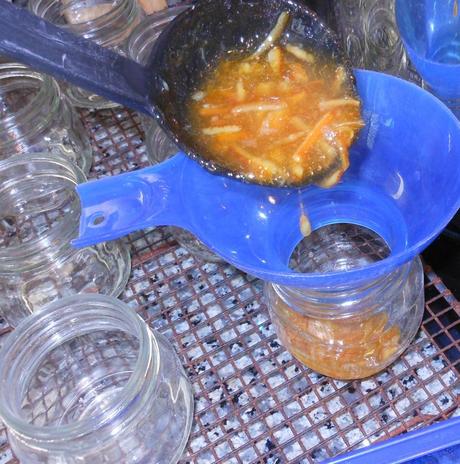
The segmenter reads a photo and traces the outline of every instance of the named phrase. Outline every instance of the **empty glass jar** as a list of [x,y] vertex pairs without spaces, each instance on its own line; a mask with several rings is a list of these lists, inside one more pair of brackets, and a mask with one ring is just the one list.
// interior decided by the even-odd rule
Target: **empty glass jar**
[[[351,282],[341,288],[322,288],[298,289],[266,283],[265,295],[273,324],[280,340],[289,352],[308,367],[324,375],[339,379],[356,379],[368,377],[380,371],[397,359],[408,346],[416,334],[421,323],[424,307],[423,272],[421,260],[417,258],[377,280],[358,284]],[[387,252],[384,242],[372,232],[350,225],[335,225],[319,229],[301,243],[291,263],[293,268],[302,272],[323,273],[345,271],[362,266],[383,258]]]
[[50,77],[36,72],[21,64],[6,61],[0,62],[0,161],[15,155],[37,152],[54,153],[64,156],[87,173],[91,167],[92,159],[92,153],[89,140],[79,119],[74,111],[62,96],[57,82]]
[[[186,5],[172,8],[154,14],[145,18],[133,31],[127,44],[127,53],[130,58],[142,64],[147,60],[154,43],[167,24],[179,14],[190,7]],[[148,159],[152,165],[159,163],[169,158],[177,153],[178,149],[174,143],[170,140],[166,134],[152,118],[140,114],[142,125],[145,131],[145,141]],[[169,227],[168,229],[174,237],[177,242],[195,256],[205,261],[216,262],[222,261],[218,256],[213,253],[200,241],[195,236],[189,232],[180,228],[174,227]]]
[[80,293],[99,293],[117,296],[126,285],[130,271],[130,257],[126,246],[121,242],[116,241],[76,250],[71,245],[71,240],[78,235],[80,212],[80,202],[74,186],[87,179],[80,170],[63,158],[47,154],[32,154],[26,157],[19,156],[0,162],[0,203],[2,207],[0,214],[0,314],[14,327],[25,317],[47,303],[63,297]]
[[[143,17],[143,13],[136,0],[29,0],[29,8],[37,15],[59,26],[93,41],[104,47],[108,47],[119,53],[123,53],[125,45],[130,33]],[[117,106],[119,105],[79,88],[65,84],[62,84],[70,101],[77,107],[103,109]]]
[[152,330],[125,304],[115,299],[98,295],[79,295],[54,302],[22,322],[8,338],[0,354],[0,415],[6,426],[11,447],[20,462],[30,464],[94,464],[112,463],[175,464],[181,456],[190,432],[193,404],[191,388],[177,356],[165,338]]

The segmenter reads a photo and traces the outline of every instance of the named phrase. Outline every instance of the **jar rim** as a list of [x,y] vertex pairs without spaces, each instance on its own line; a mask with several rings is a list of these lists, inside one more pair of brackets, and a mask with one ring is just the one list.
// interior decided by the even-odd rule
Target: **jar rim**
[[[23,320],[9,336],[0,352],[0,415],[7,426],[16,434],[36,442],[45,442],[48,447],[57,447],[64,442],[77,439],[94,433],[123,411],[130,407],[139,408],[132,412],[134,416],[143,405],[141,401],[136,405],[136,398],[146,379],[145,372],[154,369],[149,389],[153,391],[157,388],[160,362],[158,342],[146,324],[135,311],[119,300],[103,295],[95,294],[93,295],[75,295],[52,302],[36,313]],[[43,331],[50,331],[48,337],[52,341],[48,349],[38,354],[38,363],[48,353],[76,337],[99,330],[116,328],[108,323],[111,316],[114,324],[118,320],[128,324],[132,331],[117,329],[135,336],[139,343],[138,355],[132,372],[127,382],[122,388],[114,403],[102,412],[71,424],[47,426],[34,425],[22,418],[19,413],[21,400],[20,395],[24,393],[24,386],[17,385],[14,390],[18,406],[11,407],[11,381],[14,377],[14,372],[22,369],[21,361],[24,357],[24,351],[32,344],[34,336],[43,335]],[[91,326],[78,333],[62,338],[59,332],[72,325],[74,330],[85,316],[94,316],[93,312],[99,317],[93,318]],[[15,359],[13,367],[7,364],[8,358]],[[26,378],[30,382],[30,377]]]
[[[41,236],[37,239],[33,239],[24,244],[8,247],[4,250],[0,249],[0,274],[12,272],[15,273],[37,267],[45,263],[50,259],[55,259],[63,252],[59,246],[47,247],[47,259],[37,260],[30,259],[37,254],[36,245],[41,241],[48,240],[53,236],[58,235],[60,243],[64,244],[66,241],[70,241],[75,235],[79,226],[79,220],[73,222],[69,221],[64,222],[63,227],[50,228],[50,232]],[[0,173],[6,170],[22,165],[29,167],[34,164],[45,163],[50,166],[49,174],[62,178],[76,185],[86,181],[86,177],[82,170],[61,155],[54,153],[34,153],[10,157],[0,161]],[[53,171],[53,167],[58,167],[63,172]]]

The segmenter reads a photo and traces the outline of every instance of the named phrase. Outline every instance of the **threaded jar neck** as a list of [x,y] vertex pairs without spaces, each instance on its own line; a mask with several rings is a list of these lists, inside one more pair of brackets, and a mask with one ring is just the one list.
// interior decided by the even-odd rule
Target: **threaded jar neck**
[[50,128],[63,109],[63,103],[57,82],[52,78],[34,71],[21,64],[8,62],[0,64],[0,159],[4,159],[16,154],[22,153],[29,140],[46,131]]

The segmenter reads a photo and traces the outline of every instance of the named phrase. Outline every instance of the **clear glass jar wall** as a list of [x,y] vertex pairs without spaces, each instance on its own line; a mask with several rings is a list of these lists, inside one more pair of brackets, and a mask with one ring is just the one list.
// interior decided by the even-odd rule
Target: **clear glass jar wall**
[[189,382],[176,354],[163,336],[154,332],[125,304],[115,299],[98,295],[80,295],[56,301],[26,320],[8,337],[0,355],[0,414],[6,426],[11,447],[20,461],[29,464],[47,464],[158,463],[165,464],[176,463],[181,456],[190,432],[193,406],[193,399]]
[[395,0],[327,0],[330,5],[329,11],[334,13],[334,19],[337,31],[342,38],[345,49],[354,67],[376,70],[396,75],[420,83],[420,78],[410,63],[399,35],[395,18]]
[[[156,40],[167,24],[179,14],[186,10],[190,6],[178,6],[152,15],[144,19],[134,30],[131,35],[127,44],[127,53],[130,58],[144,65]],[[169,158],[177,153],[178,149],[174,143],[170,140],[166,134],[152,118],[140,114],[141,121],[145,132],[145,141],[149,162],[154,165],[163,161]],[[205,261],[216,262],[222,261],[218,256],[213,253],[200,241],[192,233],[176,227],[169,227],[168,229],[172,234],[179,244],[185,248],[196,257]]]
[[72,247],[70,242],[78,233],[80,213],[80,204],[75,185],[86,180],[84,174],[65,159],[46,154],[33,154],[27,157],[19,156],[0,162],[0,203],[2,207],[0,218],[0,314],[14,327],[24,318],[47,303],[63,297],[80,293],[99,293],[117,296],[126,285],[130,272],[130,256],[126,246],[117,240],[78,250]]
[[[359,379],[375,374],[396,360],[406,349],[416,334],[421,323],[424,308],[423,271],[420,259],[415,259],[380,279],[362,284],[351,283],[343,288],[297,289],[266,283],[265,295],[272,321],[283,345],[300,361],[315,371],[327,376],[339,379]],[[313,232],[311,239],[305,240],[297,269],[306,272],[332,272],[343,271],[369,264],[382,257],[371,248],[379,242],[370,232],[364,233],[354,226],[337,225]]]
[[91,167],[92,159],[92,152],[89,140],[79,119],[74,111],[62,96],[57,82],[52,78],[34,71],[21,64],[10,62],[3,60],[0,65],[0,161],[15,155],[38,152],[53,153],[64,156],[87,173]]
[[[143,17],[143,13],[136,0],[29,0],[29,9],[39,16],[59,26],[93,41],[102,46],[110,48],[119,53],[124,53],[125,44],[131,32]],[[117,106],[119,105],[79,88],[66,84],[62,84],[71,103],[77,107],[103,109]]]

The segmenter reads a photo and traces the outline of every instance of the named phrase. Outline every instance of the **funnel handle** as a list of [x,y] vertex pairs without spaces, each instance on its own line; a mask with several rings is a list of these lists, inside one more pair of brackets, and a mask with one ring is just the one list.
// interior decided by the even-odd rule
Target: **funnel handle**
[[150,227],[164,225],[188,226],[181,196],[180,178],[183,166],[186,161],[186,155],[179,153],[169,160],[161,164],[132,172],[88,182],[78,185],[76,189],[81,203],[81,212],[79,237],[72,241],[72,245],[77,248],[83,247],[110,240],[116,239],[135,231]]
[[0,0],[0,53],[40,71],[46,73],[97,94],[117,103],[148,114],[152,114],[152,109],[148,103],[149,81],[145,69],[137,63],[81,37],[71,33],[44,20],[24,9],[19,8],[4,0]]

